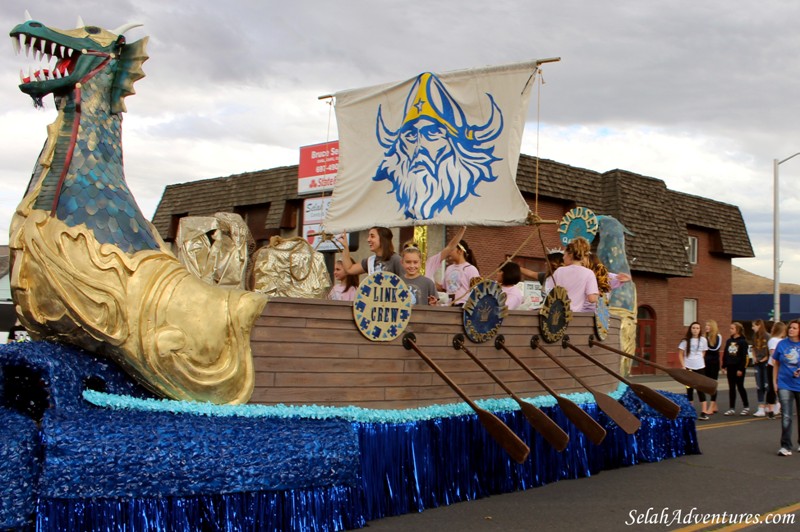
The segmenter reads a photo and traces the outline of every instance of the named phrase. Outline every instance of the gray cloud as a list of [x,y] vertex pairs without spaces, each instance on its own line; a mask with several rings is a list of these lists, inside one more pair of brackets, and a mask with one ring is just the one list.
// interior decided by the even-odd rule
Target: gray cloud
[[[406,79],[423,71],[442,71],[560,55],[561,63],[545,65],[541,104],[542,156],[600,171],[619,167],[664,179],[671,188],[740,205],[759,256],[739,264],[762,275],[771,275],[771,200],[772,160],[800,151],[795,96],[800,93],[800,63],[794,57],[800,46],[800,3],[775,0],[736,5],[722,0],[657,2],[621,1],[407,1],[345,0],[337,2],[256,0],[216,2],[146,0],[106,2],[87,0],[58,4],[42,0],[7,0],[0,4],[0,26],[9,30],[22,19],[25,8],[49,26],[71,28],[80,13],[86,22],[112,28],[130,20],[145,23],[127,34],[131,41],[150,35],[145,79],[136,83],[137,94],[127,100],[129,112],[124,127],[128,179],[145,213],[150,215],[165,184],[296,163],[298,146],[320,142],[336,134],[335,121],[329,131],[329,108],[316,97],[339,90]],[[15,85],[21,61],[8,49],[0,59],[0,230],[4,233],[44,139],[44,125],[54,118],[52,99],[46,112],[34,111]],[[800,157],[781,165],[785,253],[800,243],[787,222],[800,216],[795,181],[800,174]],[[784,265],[784,280],[800,281],[800,266]],[[536,129],[536,101],[528,114],[529,131]]]

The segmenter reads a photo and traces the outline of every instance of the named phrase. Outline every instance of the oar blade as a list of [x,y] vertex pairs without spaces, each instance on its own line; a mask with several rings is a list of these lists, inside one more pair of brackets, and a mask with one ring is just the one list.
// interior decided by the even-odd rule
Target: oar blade
[[493,438],[506,452],[514,461],[521,464],[525,462],[530,452],[529,447],[507,426],[498,418],[490,412],[480,408],[476,408],[475,410],[481,423],[487,431]]
[[573,402],[561,396],[555,396],[559,406],[571,422],[582,432],[587,436],[592,443],[599,445],[604,439],[606,435],[605,429],[593,418],[586,412]]
[[599,408],[615,422],[622,430],[628,434],[633,434],[638,431],[641,425],[640,421],[618,401],[607,395],[599,392],[592,392]]
[[663,395],[648,387],[640,384],[630,383],[631,389],[646,403],[669,419],[676,419],[680,412],[680,406]]
[[708,377],[686,369],[678,368],[670,368],[667,372],[673,379],[685,385],[707,394],[714,394],[717,390],[717,381]]
[[534,405],[520,399],[518,402],[523,413],[533,428],[555,449],[560,452],[565,449],[569,441],[569,436],[558,424],[538,408]]

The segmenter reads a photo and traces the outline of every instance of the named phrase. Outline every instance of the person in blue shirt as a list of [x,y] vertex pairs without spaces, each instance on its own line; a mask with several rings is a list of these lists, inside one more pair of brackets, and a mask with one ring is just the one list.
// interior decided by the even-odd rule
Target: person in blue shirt
[[[781,406],[781,416],[782,426],[780,448],[777,455],[784,456],[791,456],[791,436],[794,411],[795,406],[800,413],[800,321],[793,320],[788,323],[787,337],[778,343],[772,356],[774,363],[774,383]],[[798,429],[798,444],[800,445],[800,423]]]

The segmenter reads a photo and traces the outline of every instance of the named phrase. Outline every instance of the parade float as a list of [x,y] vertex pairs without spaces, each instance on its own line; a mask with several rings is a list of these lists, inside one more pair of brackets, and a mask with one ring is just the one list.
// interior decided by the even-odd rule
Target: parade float
[[[132,24],[111,31],[79,22],[74,30],[57,30],[30,18],[10,31],[16,50],[56,65],[29,71],[19,88],[39,105],[52,93],[58,111],[10,229],[12,295],[19,318],[37,341],[6,345],[0,352],[1,479],[0,528],[34,526],[42,530],[127,529],[342,530],[362,527],[370,520],[596,474],[602,470],[698,452],[692,407],[679,397],[632,383],[619,373],[620,356],[627,357],[624,320],[608,311],[616,304],[604,301],[596,313],[572,313],[564,289],[552,290],[541,312],[508,311],[496,282],[485,280],[473,288],[464,307],[412,307],[403,279],[385,271],[366,276],[353,303],[271,295],[210,285],[181,264],[138,208],[124,178],[121,132],[124,99],[143,75],[147,38],[129,44],[123,35]],[[527,206],[513,183],[527,100],[539,61],[525,64],[438,76],[428,73],[403,83],[336,94],[342,152],[341,187],[337,184],[326,232],[355,231],[374,225],[531,225],[533,232],[544,224]],[[439,175],[408,172],[421,145],[447,162]],[[624,260],[623,232],[607,219],[609,252],[606,261]],[[701,389],[710,386],[694,374],[672,370],[671,375]],[[365,130],[376,139],[374,152],[357,148]],[[369,184],[381,187],[376,196],[364,197]]]

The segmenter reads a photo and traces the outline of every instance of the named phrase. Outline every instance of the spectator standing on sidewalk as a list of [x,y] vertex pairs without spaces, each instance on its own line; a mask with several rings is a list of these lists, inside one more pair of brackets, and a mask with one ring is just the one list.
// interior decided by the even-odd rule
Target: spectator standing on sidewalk
[[770,358],[768,344],[769,338],[764,321],[759,319],[754,321],[752,325],[753,333],[753,337],[752,344],[753,348],[754,364],[758,409],[753,415],[756,417],[763,417],[766,415],[765,408],[765,398],[768,386],[767,375],[768,362]]
[[[684,338],[680,343],[678,347],[679,351],[679,360],[682,368],[704,375],[705,361],[705,354],[708,349],[708,344],[706,339],[701,333],[701,326],[699,322],[692,322],[689,327]],[[707,410],[708,406],[705,393],[698,389],[698,398],[701,405],[701,413],[697,418],[701,420],[708,420]],[[693,401],[693,396],[694,388],[687,386],[687,398],[691,404]]]
[[770,355],[767,368],[767,379],[768,387],[766,399],[767,404],[766,409],[768,418],[772,419],[780,413],[780,403],[777,399],[776,389],[774,385],[774,361],[772,357],[777,346],[780,341],[786,338],[786,324],[780,321],[774,323],[770,333],[770,338],[768,343],[768,347]]
[[748,350],[749,346],[744,336],[744,330],[742,324],[734,321],[730,326],[730,337],[726,342],[723,355],[723,370],[726,374],[729,386],[729,410],[724,413],[725,417],[735,415],[737,389],[742,399],[743,409],[739,415],[746,416],[750,413],[748,396],[744,385],[745,379],[745,373],[748,361]]
[[[781,422],[781,446],[778,452],[778,456],[790,456],[792,444],[791,437],[793,418],[795,406],[800,413],[800,320],[791,320],[788,326],[788,337],[782,340],[777,346],[773,355],[775,371],[774,384],[780,400],[782,413]],[[800,445],[800,423],[798,423],[798,444]]]
[[[720,350],[722,346],[722,337],[719,333],[717,322],[714,320],[708,320],[705,325],[705,335],[708,346],[705,356],[705,375],[710,378],[716,381],[718,380],[721,363]],[[718,412],[717,397],[716,389],[710,398],[710,404],[705,413],[707,415],[712,415]]]

